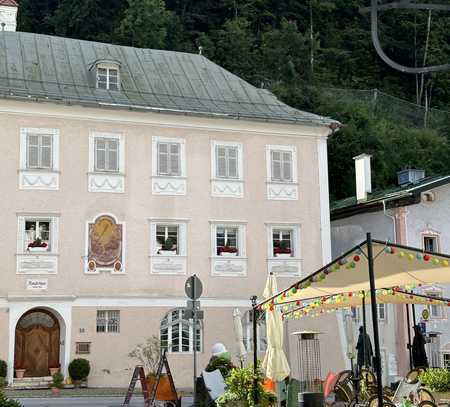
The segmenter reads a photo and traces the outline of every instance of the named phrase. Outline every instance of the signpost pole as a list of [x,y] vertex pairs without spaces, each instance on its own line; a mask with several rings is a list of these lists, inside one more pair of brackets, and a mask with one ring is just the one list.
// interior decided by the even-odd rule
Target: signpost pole
[[[196,337],[197,321],[197,301],[195,298],[193,301],[194,308],[193,311],[193,406],[196,407],[197,405],[197,341]],[[196,277],[194,274],[194,279],[192,279],[192,290],[194,294],[196,291]]]
[[255,375],[253,386],[253,399],[256,406],[258,402],[257,385],[257,377],[256,379],[258,364],[258,360],[257,353],[258,351],[257,346],[258,342],[257,333],[257,326],[258,312],[256,304],[257,304],[257,299],[256,295],[251,297],[252,308],[252,312],[253,344],[253,361],[254,377]]

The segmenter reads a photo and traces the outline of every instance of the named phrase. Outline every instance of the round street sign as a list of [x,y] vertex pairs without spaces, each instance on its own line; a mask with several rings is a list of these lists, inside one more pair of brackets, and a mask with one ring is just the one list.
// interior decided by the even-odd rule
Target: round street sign
[[185,292],[188,297],[193,300],[197,300],[201,296],[202,292],[203,289],[201,280],[195,275],[189,277],[186,281],[185,286]]

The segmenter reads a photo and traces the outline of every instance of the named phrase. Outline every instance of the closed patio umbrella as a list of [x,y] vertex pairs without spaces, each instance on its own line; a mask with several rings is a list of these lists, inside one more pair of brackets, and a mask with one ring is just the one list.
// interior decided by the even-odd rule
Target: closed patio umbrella
[[240,310],[236,308],[233,312],[233,323],[235,336],[238,352],[238,356],[242,366],[247,352],[243,342],[243,330]]
[[[290,373],[290,368],[283,349],[283,324],[281,312],[275,307],[271,310],[266,310],[267,342],[267,349],[264,360],[262,365],[266,372],[266,376],[271,379],[278,382],[284,380]],[[277,293],[277,285],[275,276],[271,273],[267,280],[266,286],[263,295],[267,299]]]

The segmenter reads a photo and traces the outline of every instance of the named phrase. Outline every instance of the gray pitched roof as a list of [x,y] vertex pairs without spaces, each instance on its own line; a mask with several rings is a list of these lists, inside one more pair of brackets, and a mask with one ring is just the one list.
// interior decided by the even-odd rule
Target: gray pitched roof
[[[29,33],[0,31],[0,97],[28,98],[48,100],[54,102],[155,110],[175,113],[289,122],[328,126],[336,121],[327,118],[297,110],[281,102],[271,92],[255,87],[200,55],[178,52],[128,47]],[[90,69],[97,60],[118,60],[121,73],[121,92],[96,89]]]

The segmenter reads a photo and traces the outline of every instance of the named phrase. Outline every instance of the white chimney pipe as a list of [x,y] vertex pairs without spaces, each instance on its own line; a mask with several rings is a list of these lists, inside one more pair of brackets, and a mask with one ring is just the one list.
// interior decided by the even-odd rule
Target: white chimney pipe
[[356,188],[356,196],[358,202],[367,200],[367,194],[372,192],[371,177],[371,156],[364,153],[353,158],[355,161]]

